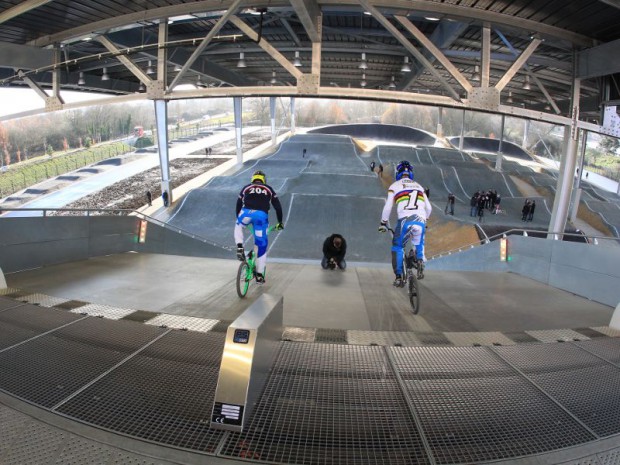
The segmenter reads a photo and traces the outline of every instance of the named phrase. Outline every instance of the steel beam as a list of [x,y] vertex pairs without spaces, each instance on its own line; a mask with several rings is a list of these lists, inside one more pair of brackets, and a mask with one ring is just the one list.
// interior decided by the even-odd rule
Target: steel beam
[[26,0],[19,3],[19,4],[0,13],[0,24],[4,23],[10,20],[27,12],[37,8],[46,4],[53,0]]
[[472,90],[472,86],[467,79],[450,61],[435,44],[434,44],[412,23],[405,17],[400,16],[395,16],[396,20],[400,22],[403,27],[417,39],[444,67],[459,83],[469,94]]
[[125,65],[129,71],[133,74],[143,83],[148,86],[152,82],[151,78],[147,75],[136,65],[126,56],[108,39],[104,36],[100,36],[96,38],[102,45],[117,57],[119,61]]
[[300,79],[303,73],[296,67],[283,55],[267,41],[262,37],[260,37],[260,41],[258,35],[255,31],[239,18],[235,16],[231,16],[230,21],[246,35],[254,41],[257,42],[260,47],[283,67],[296,79]]
[[0,62],[4,67],[8,67],[28,70],[42,68],[52,65],[54,62],[54,52],[50,49],[41,49],[37,47],[0,42]]
[[617,59],[620,54],[620,40],[616,40],[582,51],[577,54],[577,61],[576,65],[577,71],[577,78],[586,79],[614,74],[620,72],[620,60]]
[[500,93],[505,87],[512,79],[517,72],[527,61],[541,42],[541,39],[533,39],[531,43],[528,46],[515,61],[498,82],[495,87]]
[[167,101],[165,100],[154,100],[154,107],[156,119],[158,150],[161,172],[161,186],[162,194],[166,191],[168,198],[168,205],[171,205],[173,201],[173,194],[171,189],[168,146]]
[[183,76],[205,49],[211,41],[228,21],[237,11],[242,0],[233,0],[233,2],[224,14],[211,29],[200,44],[196,49],[171,83],[168,88],[169,92],[179,83]]
[[315,0],[291,0],[290,2],[305,30],[309,38],[312,43],[321,42],[321,29],[320,24],[321,16],[321,12],[320,8]]
[[490,37],[491,31],[487,24],[482,29],[482,33],[481,48],[482,52],[481,57],[481,87],[486,88],[490,87]]
[[460,96],[435,68],[413,44],[394,26],[373,6],[366,0],[359,0],[360,4],[387,30],[391,32],[394,37],[416,58],[447,91],[456,101],[460,100]]

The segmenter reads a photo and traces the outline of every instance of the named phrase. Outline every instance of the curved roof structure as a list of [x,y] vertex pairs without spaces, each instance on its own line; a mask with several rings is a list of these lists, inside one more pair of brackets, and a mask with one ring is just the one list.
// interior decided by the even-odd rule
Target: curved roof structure
[[[577,107],[581,127],[616,134],[585,123],[602,124],[602,108],[618,99],[613,77],[620,67],[618,62],[620,7],[618,0],[585,0],[581,2],[516,0],[443,0],[389,1],[361,0],[357,2],[301,0],[260,2],[224,1],[143,0],[128,2],[113,0],[7,0],[0,6],[0,85],[31,87],[45,99],[47,110],[65,109],[61,89],[85,89],[133,99],[166,99],[223,96],[274,95],[374,99],[470,108],[569,124]],[[177,91],[180,84],[192,84],[195,90]]]

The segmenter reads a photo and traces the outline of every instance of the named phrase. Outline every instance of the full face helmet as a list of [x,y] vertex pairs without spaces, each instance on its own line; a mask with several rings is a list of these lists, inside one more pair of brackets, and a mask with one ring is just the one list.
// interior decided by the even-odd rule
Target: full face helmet
[[251,182],[253,183],[257,183],[266,184],[266,176],[264,172],[259,170],[252,175]]
[[405,176],[412,180],[413,180],[414,176],[413,172],[413,168],[408,161],[404,160],[399,163],[396,168],[396,172],[395,179],[400,180]]

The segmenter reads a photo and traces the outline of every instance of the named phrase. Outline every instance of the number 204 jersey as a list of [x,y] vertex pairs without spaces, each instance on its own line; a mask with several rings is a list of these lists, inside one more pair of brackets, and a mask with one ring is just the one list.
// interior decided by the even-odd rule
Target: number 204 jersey
[[270,204],[273,204],[276,211],[280,210],[280,216],[281,214],[281,209],[279,200],[274,190],[268,185],[252,183],[247,185],[241,189],[237,203],[237,215],[242,208],[267,212],[270,210]]
[[416,182],[407,178],[403,178],[391,184],[388,190],[388,196],[382,214],[382,221],[388,221],[393,204],[396,204],[396,210],[398,219],[408,217],[413,215],[417,215],[427,220],[431,215],[432,209],[430,202],[426,196],[423,187]]

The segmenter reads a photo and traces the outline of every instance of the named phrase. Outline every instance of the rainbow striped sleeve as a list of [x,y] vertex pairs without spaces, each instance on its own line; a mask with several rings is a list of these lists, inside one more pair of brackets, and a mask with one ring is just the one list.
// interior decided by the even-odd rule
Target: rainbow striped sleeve
[[413,191],[414,190],[402,190],[395,194],[394,198],[394,202],[397,204],[404,201],[407,202],[410,200],[410,196]]

